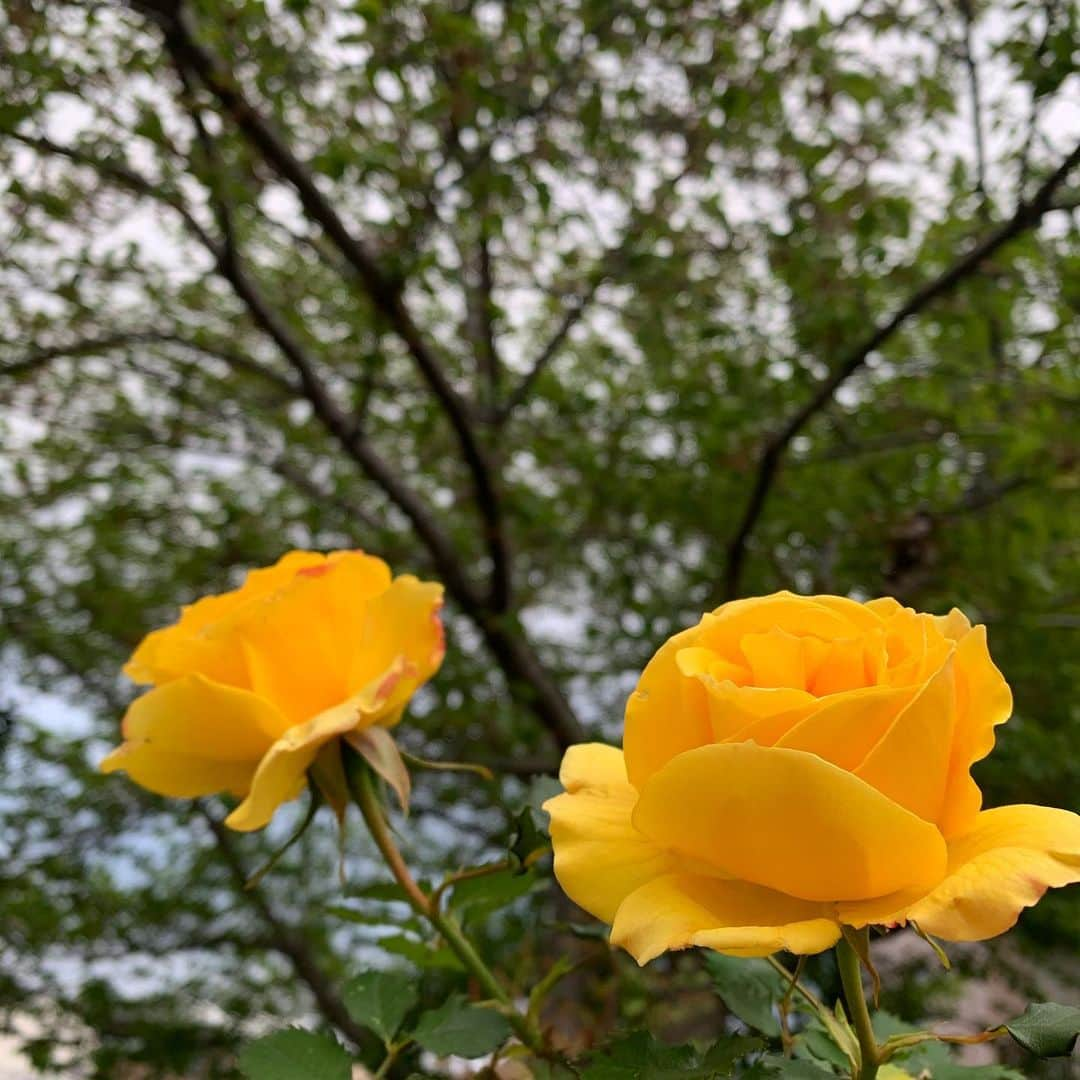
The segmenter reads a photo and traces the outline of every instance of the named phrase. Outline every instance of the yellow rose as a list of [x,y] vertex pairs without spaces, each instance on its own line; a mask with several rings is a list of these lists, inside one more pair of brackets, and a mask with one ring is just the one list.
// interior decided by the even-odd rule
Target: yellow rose
[[336,738],[377,725],[395,725],[415,690],[437,670],[445,652],[441,621],[442,586],[405,575],[393,578],[384,561],[357,551],[323,554],[294,550],[271,567],[251,571],[240,589],[202,599],[185,609],[175,624],[148,634],[123,670],[134,680],[155,687],[134,701],[123,720],[124,742],[103,761],[102,771],[125,770],[136,783],[159,794],[189,798],[227,790],[243,800],[225,822],[239,831],[263,828],[279,805],[300,795],[316,758],[329,771],[335,769]]
[[623,751],[594,743],[570,748],[560,771],[565,792],[548,801],[557,878],[573,901],[612,926],[611,939],[644,963],[665,951],[700,946],[747,957],[782,950],[812,955],[836,944],[842,923],[855,927],[915,920],[926,932],[951,940],[980,940],[1003,932],[1048,889],[1080,880],[1080,815],[1027,804],[984,811],[969,768],[993,749],[995,727],[1011,714],[1011,691],[989,657],[984,626],[973,627],[957,609],[944,618],[917,613],[888,598],[861,603],[834,596],[803,597],[780,593],[726,604],[668,641],[647,665],[627,705]]

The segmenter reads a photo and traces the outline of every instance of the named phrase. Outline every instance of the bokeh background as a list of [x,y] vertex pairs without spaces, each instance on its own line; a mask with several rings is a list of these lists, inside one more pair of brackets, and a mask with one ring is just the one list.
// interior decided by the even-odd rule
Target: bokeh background
[[[364,1042],[341,1003],[341,980],[368,966],[417,965],[429,996],[460,978],[387,892],[358,822],[340,845],[328,814],[255,890],[241,885],[298,821],[300,806],[260,836],[227,834],[222,802],[169,803],[95,772],[134,690],[118,670],[139,637],[202,592],[222,590],[291,547],[360,547],[448,586],[449,657],[399,733],[410,751],[488,764],[498,782],[423,773],[403,843],[425,877],[499,856],[521,803],[543,791],[565,745],[582,737],[619,740],[623,703],[642,665],[664,638],[724,599],[782,589],[882,596],[937,613],[956,605],[988,626],[992,652],[1015,690],[1016,713],[978,773],[989,804],[1029,800],[1080,809],[1076,673],[1080,603],[1077,416],[1080,285],[1078,8],[1061,0],[668,0],[141,0],[132,4],[10,0],[0,14],[0,754],[0,1011],[16,1077],[234,1077],[236,1045],[269,1024],[314,1022]],[[608,949],[540,869],[475,898],[471,927],[506,978],[527,989],[563,953],[580,962],[548,1013],[564,1045],[579,1049],[628,1021],[675,1039],[718,1030],[726,1020],[698,955],[666,957],[641,970]],[[948,1019],[969,1032],[1017,1013],[1027,998],[1080,999],[1080,891],[1050,896],[1000,941],[955,950],[949,978],[922,943],[897,934],[879,946],[889,1010],[907,1021]],[[828,992],[836,978],[824,959],[809,974]],[[1077,1075],[1061,1062],[1037,1075]]]

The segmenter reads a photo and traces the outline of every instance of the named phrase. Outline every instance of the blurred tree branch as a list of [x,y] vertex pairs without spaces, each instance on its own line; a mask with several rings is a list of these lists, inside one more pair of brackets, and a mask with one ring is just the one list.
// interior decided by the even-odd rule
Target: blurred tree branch
[[837,364],[830,375],[820,383],[808,401],[791,416],[766,442],[760,457],[750,493],[734,533],[727,546],[724,576],[720,590],[713,597],[714,604],[736,598],[739,594],[751,536],[775,484],[788,449],[794,439],[808,422],[829,405],[838,389],[866,364],[869,357],[888,342],[911,319],[939,299],[947,295],[978,271],[986,260],[1010,242],[1038,225],[1044,216],[1054,209],[1053,198],[1080,160],[1080,145],[1077,145],[1044,181],[1032,198],[1020,203],[1011,217],[984,237],[943,272],[920,288],[891,316],[879,325]]

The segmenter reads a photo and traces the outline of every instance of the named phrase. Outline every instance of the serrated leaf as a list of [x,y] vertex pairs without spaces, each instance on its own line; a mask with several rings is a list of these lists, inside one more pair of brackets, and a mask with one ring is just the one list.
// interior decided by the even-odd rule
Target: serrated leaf
[[1012,1037],[1029,1052],[1040,1057],[1061,1057],[1070,1055],[1080,1038],[1080,1008],[1054,1003],[1032,1003],[1020,1017],[1004,1025]]
[[425,1049],[439,1056],[455,1055],[467,1058],[476,1058],[492,1052],[504,1043],[511,1034],[510,1025],[502,1015],[490,1009],[471,1004],[458,995],[446,1001],[440,1008],[426,1013],[421,1017],[412,1033],[412,1037]]
[[243,1048],[239,1055],[239,1069],[248,1080],[351,1080],[352,1063],[346,1050],[331,1037],[299,1029],[287,1029],[262,1037]]
[[371,1029],[387,1044],[392,1041],[410,1009],[416,1004],[418,997],[416,976],[405,972],[387,971],[370,971],[359,975],[348,983],[344,991],[344,1002],[351,1016],[359,1023]]
[[706,965],[713,977],[717,992],[730,1012],[751,1027],[773,1037],[780,1037],[780,1025],[774,1011],[786,989],[783,977],[764,960],[738,958],[712,953],[706,958]]

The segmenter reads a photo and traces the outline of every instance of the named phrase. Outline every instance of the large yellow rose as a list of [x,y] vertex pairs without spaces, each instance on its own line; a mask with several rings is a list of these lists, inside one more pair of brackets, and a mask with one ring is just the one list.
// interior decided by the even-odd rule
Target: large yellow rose
[[1003,932],[1049,888],[1080,881],[1080,815],[1028,804],[984,811],[969,768],[992,750],[995,729],[1011,712],[1011,692],[988,654],[985,631],[956,610],[943,618],[917,613],[885,598],[863,604],[839,597],[780,594],[726,604],[668,641],[647,665],[626,707],[624,750],[596,744],[571,747],[561,768],[564,793],[548,801],[557,877],[572,900],[612,926],[611,939],[644,963],[667,950],[701,946],[736,955],[764,955],[783,949],[810,955],[835,945],[843,924],[858,927],[915,920],[924,931],[951,940],[980,940]]
[[388,727],[397,722],[412,694],[438,669],[445,651],[440,618],[443,586],[406,575],[393,578],[384,561],[357,551],[323,554],[294,550],[271,567],[251,571],[240,589],[203,599],[184,609],[177,623],[147,635],[123,670],[134,680],[155,687],[134,701],[123,720],[124,742],[101,763],[104,772],[124,770],[141,786],[163,795],[189,797],[228,791],[243,799],[226,823],[239,831],[262,828],[280,804],[299,796],[317,759],[327,775],[340,768],[336,738],[377,725]]

